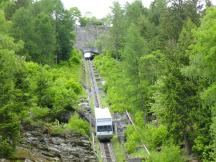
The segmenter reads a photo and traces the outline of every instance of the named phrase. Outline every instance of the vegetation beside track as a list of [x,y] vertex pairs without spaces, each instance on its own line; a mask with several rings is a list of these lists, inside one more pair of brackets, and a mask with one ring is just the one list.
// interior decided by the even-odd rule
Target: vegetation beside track
[[196,160],[209,161],[215,161],[216,154],[215,147],[215,96],[215,61],[214,57],[215,53],[215,48],[214,39],[216,34],[214,28],[215,24],[214,20],[216,11],[215,7],[208,3],[209,7],[202,10],[198,9],[193,1],[181,1],[182,3],[175,1],[170,1],[168,5],[164,0],[155,0],[148,9],[142,6],[141,1],[136,1],[123,7],[117,2],[113,4],[111,22],[112,26],[109,31],[96,41],[98,47],[103,48],[104,54],[95,58],[95,64],[100,73],[106,80],[106,84],[104,88],[108,98],[108,102],[113,112],[122,112],[129,111],[132,115],[136,125],[137,131],[129,126],[126,133],[127,139],[125,146],[128,152],[134,155],[139,154],[141,141],[144,141],[151,153],[148,159],[152,161],[165,158],[167,162],[178,161]]
[[[0,1],[0,72],[1,76],[0,83],[0,151],[0,158],[9,158],[13,156],[18,144],[19,146],[22,129],[27,125],[36,125],[48,126],[51,133],[61,133],[67,126],[61,122],[67,122],[67,114],[75,112],[78,107],[78,101],[84,92],[80,83],[80,78],[82,73],[81,68],[81,54],[73,48],[73,30],[74,18],[68,10],[65,10],[60,0],[50,1],[44,0],[32,2],[31,0],[17,1]],[[68,123],[79,123],[84,127],[84,132],[82,127],[76,128],[69,125],[69,129],[86,135],[87,128],[85,123],[80,123],[81,119],[75,118]],[[53,13],[56,13],[56,18],[61,14],[61,19],[54,19]]]

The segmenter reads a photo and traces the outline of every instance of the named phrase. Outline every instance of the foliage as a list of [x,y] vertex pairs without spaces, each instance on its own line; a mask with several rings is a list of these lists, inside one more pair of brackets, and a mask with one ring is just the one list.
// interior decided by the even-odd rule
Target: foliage
[[[71,59],[64,63],[55,67],[51,67],[47,65],[41,65],[37,63],[29,61],[25,61],[25,57],[21,56],[23,49],[24,41],[16,41],[11,35],[11,22],[6,20],[3,12],[0,10],[0,20],[1,24],[0,29],[0,89],[1,93],[0,98],[0,158],[4,158],[11,157],[13,154],[19,141],[21,126],[21,124],[28,122],[36,122],[40,120],[54,121],[58,117],[60,113],[68,111],[76,107],[77,99],[82,93],[82,89],[80,83],[79,83],[81,67],[81,58],[78,51],[70,51],[70,55]],[[46,24],[39,22],[41,29],[47,30]],[[44,17],[43,21],[48,21],[46,14],[38,17]],[[19,11],[22,12],[29,12],[21,7]],[[49,50],[49,46],[44,46],[44,51]],[[44,59],[50,59],[47,55]],[[40,35],[40,32],[36,34]]]
[[19,115],[25,107],[25,99],[21,100],[22,96],[24,98],[26,94],[22,94],[22,83],[22,77],[23,71],[22,60],[15,56],[15,52],[21,50],[22,46],[19,41],[17,44],[12,37],[8,36],[8,27],[10,23],[5,20],[4,15],[0,10],[0,20],[2,24],[0,30],[0,74],[1,74],[0,81],[0,92],[1,90],[0,98],[0,148],[6,147],[4,151],[0,153],[0,157],[11,156],[19,139],[20,120]]
[[[34,100],[38,106],[33,106],[31,111],[35,112],[32,117],[43,117],[49,116],[49,118],[55,118],[62,112],[74,109],[76,104],[77,97],[82,94],[82,89],[80,84],[78,83],[81,64],[77,64],[77,59],[75,62],[72,57],[68,63],[62,63],[59,67],[53,68],[46,66],[38,66],[38,64],[31,62],[26,63],[26,68],[29,74],[31,74],[27,76],[31,83],[31,88],[32,92],[31,93],[35,95]],[[74,51],[72,55],[78,57],[78,53]],[[74,73],[70,73],[71,69],[74,69]]]
[[0,137],[0,148],[1,152],[0,153],[0,157],[11,157],[12,155],[12,151],[13,153],[14,149],[9,143],[11,142],[6,139],[2,139],[1,135]]
[[99,25],[103,25],[103,21],[99,19],[98,19],[95,17],[87,17],[83,16],[85,17],[80,17],[79,21],[81,26],[96,25],[96,26]]
[[117,136],[115,134],[112,138],[112,142],[111,140],[112,144],[112,147],[115,153],[115,157],[117,161],[124,161],[125,159],[125,154],[123,146],[119,141]]
[[69,11],[71,14],[73,18],[73,21],[76,22],[80,20],[81,14],[80,10],[76,7],[73,7],[69,9]]
[[109,50],[113,51],[112,52],[111,54],[112,54],[114,58],[119,59],[121,58],[121,51],[124,43],[125,29],[126,31],[125,24],[126,26],[123,14],[124,16],[124,11],[121,6],[120,3],[116,2],[114,2],[112,9],[112,13],[113,15],[111,19],[112,21],[112,25],[113,25],[111,29],[110,30],[111,39],[110,42],[111,42]]
[[127,106],[125,104],[125,98],[123,94],[124,92],[124,81],[120,80],[123,76],[121,72],[121,65],[119,61],[117,61],[111,57],[109,53],[104,54],[106,55],[100,56],[95,58],[95,64],[100,73],[105,77],[106,83],[104,87],[108,97],[108,102],[111,103],[111,107],[112,111],[117,112],[115,111],[124,112],[127,108]]
[[138,133],[136,132],[133,126],[128,126],[127,129],[126,135],[127,141],[127,143],[125,145],[126,148],[129,153],[131,153],[135,151],[136,147],[140,144],[140,140],[141,140]]
[[[200,86],[202,91],[200,93],[203,111],[207,112],[206,117],[205,124],[206,124],[205,128],[201,128],[205,130],[205,135],[203,134],[199,135],[199,138],[196,139],[196,144],[194,148],[195,149],[200,152],[201,155],[207,160],[215,160],[216,151],[215,148],[215,90],[215,46],[214,42],[215,38],[215,30],[216,24],[213,20],[216,15],[216,8],[209,8],[206,13],[206,16],[201,20],[201,25],[198,29],[194,31],[194,34],[196,41],[190,48],[188,51],[188,55],[190,56],[190,65],[184,68],[182,72],[186,74],[185,75],[195,79],[200,80],[202,84]],[[209,123],[211,126],[209,129]]]
[[[16,145],[19,141],[21,123],[36,121],[55,121],[62,113],[76,109],[77,100],[83,92],[79,81],[81,74],[81,56],[78,51],[73,50],[74,31],[74,23],[79,20],[82,26],[89,24],[99,25],[109,20],[110,29],[97,40],[97,45],[105,51],[103,55],[96,57],[95,64],[99,71],[106,81],[104,89],[107,94],[108,103],[114,112],[121,112],[130,111],[136,124],[136,129],[129,125],[126,132],[127,140],[125,145],[129,153],[138,154],[141,148],[140,143],[145,143],[152,153],[148,161],[184,161],[184,155],[196,155],[200,161],[215,161],[216,153],[216,123],[215,104],[216,78],[215,47],[216,25],[215,21],[216,9],[212,7],[202,11],[197,1],[189,0],[180,1],[172,0],[168,2],[164,0],[155,0],[147,10],[139,0],[127,4],[123,7],[118,2],[114,2],[111,15],[107,19],[99,20],[94,17],[90,18],[82,17],[77,7],[65,11],[60,0],[42,0],[38,1],[26,0],[0,1],[0,3],[0,58],[0,149],[5,148],[0,154],[1,157],[8,157],[12,155]],[[82,134],[88,134],[89,129],[87,123],[79,118],[78,115],[73,115],[66,128],[62,125],[56,127],[56,131],[61,133],[65,129],[72,130]],[[182,150],[178,149],[181,144]]]
[[65,10],[60,0],[43,0],[35,2],[34,3],[30,0],[23,3],[15,2],[10,3],[5,10],[9,17],[12,21],[12,27],[11,32],[13,36],[16,40],[21,40],[25,42],[23,51],[18,54],[25,56],[28,60],[32,60],[42,64],[51,64],[58,63],[62,60],[68,60],[70,57],[70,53],[72,49],[74,37],[73,30],[73,26],[75,22],[76,16],[72,11]]
[[143,150],[143,144],[146,144],[148,147],[148,149],[155,150],[159,148],[164,145],[166,145],[169,141],[167,128],[165,126],[161,125],[158,127],[155,126],[151,124],[148,124],[144,126],[138,127],[137,125],[135,129],[134,127],[128,125],[126,133],[127,141],[125,145],[127,150],[129,153],[133,153],[136,152],[137,149],[141,147]]
[[[2,70],[1,72],[2,76],[0,80],[1,86],[1,92],[3,92],[0,96],[1,100],[0,105],[0,117],[1,122],[0,127],[0,132],[2,145],[8,145],[8,151],[14,150],[15,146],[19,139],[19,135],[20,125],[21,122],[30,122],[45,119],[49,121],[52,121],[57,118],[59,114],[63,112],[72,110],[76,107],[76,103],[78,96],[82,94],[82,89],[76,74],[76,75],[66,72],[71,70],[71,67],[67,65],[55,68],[51,68],[48,66],[41,66],[35,63],[31,62],[24,62],[22,61],[12,53],[7,54],[6,51],[0,55],[0,65]],[[70,65],[79,69],[81,65],[76,62],[71,61]],[[4,156],[12,155],[10,151],[8,154],[4,153]],[[8,58],[8,54],[12,55]],[[15,67],[13,71],[12,65]],[[75,72],[80,72],[80,69]]]
[[172,145],[167,145],[162,147],[160,152],[152,152],[150,158],[146,161],[151,162],[162,162],[160,161],[167,162],[173,162],[173,161],[177,162],[181,162],[185,161],[181,156],[181,152],[179,148],[179,147],[176,146],[171,144]]
[[76,114],[72,116],[71,117],[66,127],[67,128],[73,131],[81,134],[82,135],[88,135],[89,133],[89,128],[90,130],[89,125],[90,124],[86,121],[85,121],[82,119]]
[[[109,104],[113,111],[118,112],[130,111],[135,121],[138,133],[132,127],[128,127],[126,132],[127,138],[126,147],[129,152],[135,154],[139,152],[139,143],[143,140],[155,157],[149,157],[153,161],[184,161],[183,154],[190,155],[195,155],[200,160],[204,160],[215,161],[215,99],[215,49],[214,45],[215,35],[215,8],[210,8],[202,13],[200,6],[197,9],[198,1],[178,1],[172,0],[168,2],[163,0],[155,0],[151,5],[149,9],[143,7],[141,1],[136,1],[123,7],[117,2],[113,4],[111,17],[112,25],[111,29],[97,40],[97,44],[105,51],[103,56],[96,57],[95,64],[99,71],[106,81],[104,88],[107,94]],[[168,152],[169,144],[172,150]],[[179,146],[183,146],[182,151],[180,151]],[[157,149],[161,149],[160,153]]]

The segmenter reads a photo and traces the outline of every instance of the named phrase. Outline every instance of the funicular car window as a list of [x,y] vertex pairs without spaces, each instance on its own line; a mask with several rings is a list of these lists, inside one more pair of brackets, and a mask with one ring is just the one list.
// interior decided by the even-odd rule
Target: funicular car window
[[98,126],[97,129],[98,132],[111,131],[112,131],[112,129],[111,125],[106,125],[102,126]]

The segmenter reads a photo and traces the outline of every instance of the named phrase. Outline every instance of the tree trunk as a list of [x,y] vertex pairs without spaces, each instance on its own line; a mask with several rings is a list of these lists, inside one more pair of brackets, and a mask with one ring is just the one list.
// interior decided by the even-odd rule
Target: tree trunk
[[192,145],[190,140],[188,136],[188,134],[187,132],[184,136],[184,139],[185,149],[186,152],[189,156],[192,152]]

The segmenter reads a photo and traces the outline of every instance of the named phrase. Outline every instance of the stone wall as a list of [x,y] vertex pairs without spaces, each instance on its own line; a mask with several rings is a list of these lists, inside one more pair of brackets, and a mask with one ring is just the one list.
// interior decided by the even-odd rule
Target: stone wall
[[94,42],[99,36],[101,34],[107,31],[108,29],[107,27],[103,26],[94,26],[90,25],[88,26],[75,26],[76,38],[75,43],[75,47],[79,49],[88,48],[94,47],[93,46]]

